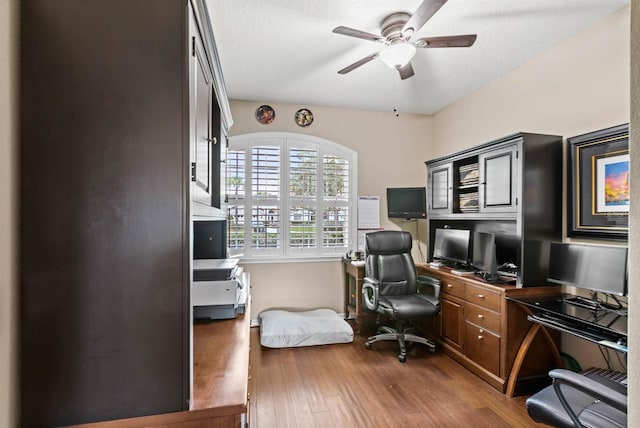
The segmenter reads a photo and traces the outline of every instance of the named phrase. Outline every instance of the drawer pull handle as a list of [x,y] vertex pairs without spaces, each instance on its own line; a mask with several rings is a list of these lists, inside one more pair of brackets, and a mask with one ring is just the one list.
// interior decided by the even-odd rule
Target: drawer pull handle
[[448,289],[449,288],[453,288],[453,285],[449,284],[447,284]]
[[484,295],[480,294],[478,294],[478,298],[480,299],[484,299]]
[[476,336],[478,337],[478,340],[482,340],[483,338],[483,336],[481,335]]
[[484,331],[483,329],[479,329],[479,333],[481,334],[485,332]]
[[479,319],[483,319],[484,317],[484,315],[480,314],[477,316]]

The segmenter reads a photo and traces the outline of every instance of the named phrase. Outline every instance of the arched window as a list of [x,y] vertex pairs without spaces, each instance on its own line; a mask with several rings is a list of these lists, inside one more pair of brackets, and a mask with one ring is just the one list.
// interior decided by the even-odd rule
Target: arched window
[[256,133],[230,137],[227,157],[228,229],[228,244],[230,255],[242,255],[247,258],[308,258],[341,255],[354,246],[357,196],[356,189],[356,152],[330,141],[306,135],[287,133]]

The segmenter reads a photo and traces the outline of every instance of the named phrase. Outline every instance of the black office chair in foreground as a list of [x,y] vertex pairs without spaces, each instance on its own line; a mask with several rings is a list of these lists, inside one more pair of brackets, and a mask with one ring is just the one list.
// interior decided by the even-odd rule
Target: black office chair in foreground
[[526,401],[527,410],[531,418],[538,422],[557,427],[569,428],[576,427],[602,428],[627,427],[627,390],[626,386],[597,374],[585,375],[562,369],[555,369],[548,373],[553,381],[552,385],[529,397]]
[[370,350],[372,343],[384,340],[397,340],[400,348],[398,359],[402,362],[406,361],[406,342],[417,342],[429,346],[431,353],[435,352],[435,343],[425,338],[409,333],[411,329],[406,326],[407,321],[421,318],[437,316],[440,309],[439,299],[440,285],[438,279],[421,277],[422,283],[433,290],[433,294],[418,293],[418,280],[415,265],[411,255],[412,242],[411,233],[402,231],[378,231],[365,234],[365,250],[366,258],[363,288],[363,303],[367,309],[396,322],[396,329],[381,325],[377,335],[368,338],[365,347]]

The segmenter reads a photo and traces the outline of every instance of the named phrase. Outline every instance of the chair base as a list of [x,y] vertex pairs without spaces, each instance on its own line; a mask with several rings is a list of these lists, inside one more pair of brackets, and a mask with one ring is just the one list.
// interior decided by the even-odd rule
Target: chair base
[[381,341],[397,341],[400,348],[400,354],[397,356],[400,362],[406,362],[406,342],[419,343],[423,344],[429,347],[429,352],[433,354],[436,349],[436,344],[432,341],[424,337],[409,333],[407,332],[415,330],[414,328],[403,328],[401,323],[399,321],[397,330],[387,326],[379,326],[377,334],[368,338],[367,342],[365,344],[365,348],[370,349],[373,343]]

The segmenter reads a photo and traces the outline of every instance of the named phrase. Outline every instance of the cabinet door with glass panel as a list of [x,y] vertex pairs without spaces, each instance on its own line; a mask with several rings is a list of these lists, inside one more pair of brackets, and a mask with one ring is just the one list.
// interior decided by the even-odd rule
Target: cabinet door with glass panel
[[479,202],[479,211],[483,213],[516,213],[518,201],[517,198],[517,180],[518,156],[517,143],[478,154],[478,162],[480,171]]
[[427,187],[428,191],[428,209],[429,216],[436,216],[444,214],[451,214],[453,211],[453,198],[452,171],[453,165],[450,161],[445,163],[429,165],[429,171],[428,178],[429,182]]

